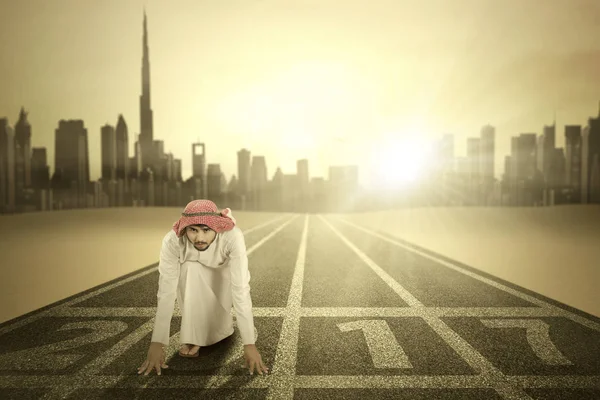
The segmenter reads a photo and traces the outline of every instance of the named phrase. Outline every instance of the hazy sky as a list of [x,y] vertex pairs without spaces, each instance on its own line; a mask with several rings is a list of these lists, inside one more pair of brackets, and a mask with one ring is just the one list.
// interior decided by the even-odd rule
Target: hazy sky
[[456,153],[464,156],[466,137],[479,134],[480,127],[488,122],[497,128],[496,175],[503,169],[503,158],[509,152],[510,136],[525,132],[541,133],[544,124],[551,124],[555,108],[558,119],[557,144],[563,146],[564,124],[586,124],[588,116],[597,116],[600,88],[600,0],[441,0],[437,1],[365,0],[219,0],[0,0],[0,55],[0,114],[14,124],[22,104],[29,111],[34,147],[46,146],[52,171],[54,166],[54,132],[60,119],[83,119],[88,129],[92,180],[100,174],[100,128],[104,123],[116,124],[119,113],[123,113],[130,132],[130,156],[139,127],[139,96],[141,89],[142,21],[145,4],[148,18],[155,138],[165,141],[165,150],[182,159],[184,177],[191,175],[191,143],[198,139],[206,143],[208,162],[218,162],[228,177],[237,172],[237,151],[244,146],[255,155],[266,155],[269,179],[279,165],[285,173],[295,173],[296,158],[309,158],[311,176],[327,176],[328,165],[358,163],[364,180],[371,150],[380,136],[392,132],[436,138],[447,132],[456,134]]

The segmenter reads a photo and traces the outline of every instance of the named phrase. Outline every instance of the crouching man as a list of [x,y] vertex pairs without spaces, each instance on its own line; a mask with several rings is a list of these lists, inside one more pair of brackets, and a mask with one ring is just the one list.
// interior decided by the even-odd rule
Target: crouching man
[[137,372],[147,375],[154,369],[160,376],[162,368],[167,368],[164,348],[169,342],[171,321],[176,297],[181,310],[180,347],[179,355],[183,357],[198,357],[200,347],[214,344],[232,335],[234,331],[233,318],[230,311],[233,304],[236,314],[237,324],[244,347],[245,364],[251,374],[255,371],[261,375],[268,372],[255,345],[255,334],[249,283],[250,279],[245,241],[242,231],[237,227],[229,209],[219,210],[213,202],[208,200],[194,200],[187,205],[178,221],[163,239],[160,252],[158,301],[153,333],[146,359]]

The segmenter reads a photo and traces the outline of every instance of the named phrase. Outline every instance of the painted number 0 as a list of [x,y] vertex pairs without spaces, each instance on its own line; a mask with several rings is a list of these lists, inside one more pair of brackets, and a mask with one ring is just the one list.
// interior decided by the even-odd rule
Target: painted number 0
[[350,322],[337,324],[337,326],[342,332],[346,332],[356,330],[362,330],[375,368],[413,368],[407,356],[397,341],[389,326],[385,320],[361,320]]
[[526,338],[533,351],[545,364],[552,365],[572,365],[572,362],[567,359],[555,346],[550,337],[549,332],[549,325],[540,320],[524,319],[482,319],[481,322],[486,326],[490,328],[524,328],[526,331]]

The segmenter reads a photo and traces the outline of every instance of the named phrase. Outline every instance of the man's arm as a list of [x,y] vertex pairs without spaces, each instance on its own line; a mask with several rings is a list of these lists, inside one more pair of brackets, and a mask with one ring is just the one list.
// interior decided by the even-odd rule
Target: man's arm
[[229,250],[232,296],[233,303],[236,314],[237,323],[241,336],[244,345],[255,345],[254,324],[252,310],[252,303],[250,293],[250,275],[248,267],[248,259],[244,237],[242,232],[238,228],[233,230],[233,235]]
[[157,308],[152,338],[151,342],[162,343],[165,345],[169,345],[170,329],[170,325],[173,314],[180,269],[179,264],[178,248],[170,240],[171,232],[163,238],[158,269],[160,274],[159,281],[159,287],[157,295]]

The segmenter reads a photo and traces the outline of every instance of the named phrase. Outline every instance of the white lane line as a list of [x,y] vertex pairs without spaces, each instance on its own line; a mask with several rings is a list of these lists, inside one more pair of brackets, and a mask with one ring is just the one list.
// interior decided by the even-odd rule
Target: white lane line
[[[381,308],[341,307],[337,308],[315,307],[305,307],[300,310],[300,317],[421,317],[425,316],[448,317],[508,317],[512,318],[525,317],[534,317],[538,318],[562,316],[562,312],[536,307],[530,308],[508,307],[451,308],[447,307],[391,307]],[[54,317],[155,317],[156,307],[70,307],[57,310],[51,315]],[[253,307],[253,315],[257,317],[286,317],[288,312],[286,307]],[[173,316],[181,316],[179,309]],[[232,314],[235,314],[232,308]]]
[[[155,266],[146,270],[123,279],[89,293],[74,298],[67,302],[55,306],[46,310],[38,312],[26,318],[8,325],[0,329],[0,336],[13,330],[17,329],[44,317],[53,316],[58,310],[66,308],[82,302],[125,284],[143,277],[156,271],[159,267]],[[256,230],[257,230],[274,223],[286,217],[286,215],[284,215],[244,231],[244,235]],[[293,216],[288,222],[288,223],[295,218],[298,216]]]
[[[532,399],[519,388],[507,387],[505,384],[505,375],[466,341],[452,330],[442,321],[437,316],[429,315],[424,315],[422,319],[458,354],[476,371],[487,377],[494,382],[494,387],[501,396],[506,399]],[[328,221],[319,214],[319,217],[333,232],[345,242],[348,247],[352,250],[364,261],[395,291],[408,303],[414,306],[422,306],[420,302],[364,253],[359,249]],[[424,313],[428,311],[425,307],[421,307]]]
[[294,396],[294,389],[293,380],[296,368],[297,352],[300,320],[301,302],[302,296],[308,232],[309,220],[309,216],[305,214],[304,226],[302,234],[286,309],[286,315],[283,322],[274,362],[270,372],[275,379],[266,398],[269,400],[292,400]]
[[258,242],[247,250],[247,254],[248,256],[254,252],[254,251],[260,247],[283,229],[294,221],[299,216],[294,216],[289,220],[284,223],[264,237]]
[[337,217],[336,219],[359,230],[385,241],[424,257],[434,261],[439,264],[473,278],[478,280],[521,299],[541,307],[552,309],[553,312],[596,331],[600,331],[600,324],[551,304],[492,280],[479,275],[447,261],[421,251],[394,239],[389,238],[369,229],[360,226],[350,221]]
[[[357,389],[370,388],[393,389],[420,388],[457,388],[493,388],[495,383],[483,375],[355,375],[351,376],[339,375],[295,375],[291,384],[294,388],[314,388],[333,389],[352,388]],[[274,375],[249,378],[245,375],[224,375],[202,376],[190,371],[190,375],[176,376],[163,375],[159,378],[154,376],[156,387],[180,389],[206,388],[208,382],[212,380],[222,388],[257,388],[271,388],[280,378]],[[512,384],[530,388],[600,389],[600,375],[554,375],[552,376],[507,376],[506,381]],[[0,375],[0,388],[21,388],[25,389],[50,388],[63,384],[76,386],[82,383],[72,376],[50,375],[43,376],[35,375]],[[140,388],[140,379],[150,380],[154,378],[141,376],[130,377],[119,375],[95,375],[93,379],[79,389],[134,388]]]
[[[73,307],[57,309],[52,315],[54,317],[150,317],[154,317],[156,313],[156,307]],[[286,314],[285,307],[265,307],[263,308],[257,307],[253,309],[253,315],[257,317],[284,317]],[[181,316],[180,309],[172,314],[177,317]],[[236,316],[233,308],[232,315]]]
[[411,307],[424,307],[424,305],[388,274],[363,252],[355,246],[333,226],[321,216],[318,217],[329,226],[343,242],[355,252],[357,256],[371,268],[379,277]]
[[600,389],[600,375],[563,375],[541,376],[525,376],[524,375],[507,377],[510,381],[527,388],[591,388]]

